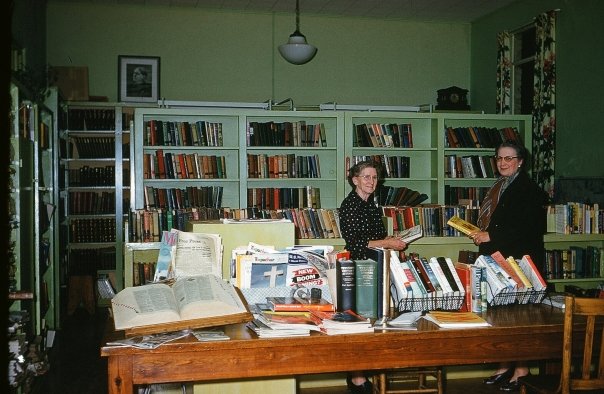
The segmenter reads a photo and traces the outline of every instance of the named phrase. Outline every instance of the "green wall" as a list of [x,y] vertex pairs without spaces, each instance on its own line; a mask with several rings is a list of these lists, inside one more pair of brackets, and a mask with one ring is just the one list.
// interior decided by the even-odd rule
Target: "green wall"
[[559,7],[557,38],[557,131],[556,176],[604,176],[604,134],[600,130],[602,104],[599,95],[604,85],[604,74],[600,72],[604,57],[604,2],[597,0],[521,0],[470,25],[318,16],[301,13],[301,31],[320,49],[315,59],[307,65],[296,66],[286,63],[277,53],[277,46],[285,41],[294,28],[294,15],[285,13],[262,14],[210,11],[186,7],[135,6],[115,4],[52,2],[47,6],[47,63],[56,66],[72,65],[89,67],[90,94],[117,101],[117,55],[161,56],[161,97],[171,100],[230,101],[258,102],[291,98],[296,106],[336,101],[342,104],[406,105],[436,103],[436,90],[453,85],[471,89],[469,96],[472,109],[493,113],[495,99],[496,33],[504,29],[513,29],[530,22],[536,14]]
[[604,88],[604,74],[601,69],[604,62],[604,2],[600,0],[521,0],[492,15],[486,17],[472,24],[471,41],[471,87],[473,108],[491,112],[495,110],[496,33],[506,29],[511,30],[531,22],[533,17],[540,13],[553,9],[560,9],[557,20],[557,92],[556,178],[563,176],[570,177],[579,176],[604,177],[604,135],[601,118],[604,107],[604,101],[601,96]]
[[47,62],[54,66],[89,66],[89,90],[91,95],[106,96],[112,101],[117,100],[117,55],[161,56],[161,97],[171,100],[228,101],[262,102],[272,98],[277,101],[291,97],[295,105],[316,104],[333,101],[344,104],[398,105],[436,104],[436,90],[453,85],[468,88],[470,80],[470,24],[425,23],[357,18],[324,17],[301,14],[301,29],[309,41],[318,47],[318,53],[313,61],[303,66],[294,66],[284,61],[278,53],[277,46],[285,42],[295,28],[294,13],[260,14],[210,11],[187,7],[136,6],[113,4],[54,2],[47,6]]

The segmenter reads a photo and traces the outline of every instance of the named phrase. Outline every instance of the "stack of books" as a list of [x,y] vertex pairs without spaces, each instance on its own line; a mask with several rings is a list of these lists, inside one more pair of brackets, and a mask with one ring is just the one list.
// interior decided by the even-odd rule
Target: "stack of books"
[[321,331],[315,320],[310,315],[308,312],[292,312],[288,313],[282,312],[271,312],[263,311],[254,315],[254,320],[246,325],[252,330],[261,338],[289,337],[298,336],[309,336],[311,331]]

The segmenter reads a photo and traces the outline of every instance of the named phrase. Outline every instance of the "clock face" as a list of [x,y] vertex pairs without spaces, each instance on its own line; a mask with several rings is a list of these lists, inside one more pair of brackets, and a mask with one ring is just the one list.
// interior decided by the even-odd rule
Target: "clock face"
[[453,103],[458,103],[459,101],[459,95],[455,93],[452,93],[450,96],[450,102]]

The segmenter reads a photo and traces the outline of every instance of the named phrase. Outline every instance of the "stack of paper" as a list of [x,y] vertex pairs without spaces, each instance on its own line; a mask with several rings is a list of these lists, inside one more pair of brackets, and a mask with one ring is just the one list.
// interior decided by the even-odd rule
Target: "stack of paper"
[[374,330],[373,326],[370,320],[362,317],[352,311],[348,310],[343,312],[331,312],[311,311],[311,314],[315,317],[319,319],[318,325],[321,329],[321,332],[331,335],[373,332]]
[[309,336],[311,331],[321,331],[319,326],[315,325],[315,320],[311,317],[309,313],[279,313],[263,312],[256,315],[254,320],[247,326],[254,331],[261,338],[300,336]]

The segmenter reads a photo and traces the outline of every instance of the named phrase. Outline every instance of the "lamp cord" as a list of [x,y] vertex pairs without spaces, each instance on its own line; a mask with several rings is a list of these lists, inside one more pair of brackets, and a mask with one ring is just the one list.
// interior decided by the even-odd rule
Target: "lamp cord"
[[296,31],[300,32],[299,25],[299,0],[296,0]]

